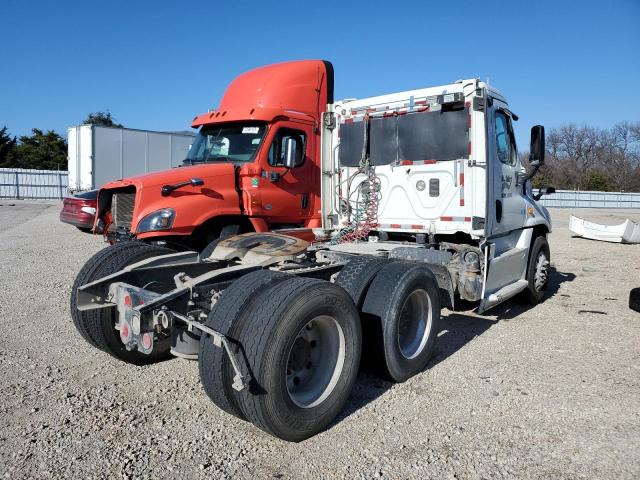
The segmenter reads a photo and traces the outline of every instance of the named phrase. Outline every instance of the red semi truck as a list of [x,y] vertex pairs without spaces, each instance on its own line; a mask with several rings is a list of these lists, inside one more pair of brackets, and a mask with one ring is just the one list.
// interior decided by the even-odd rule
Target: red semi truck
[[[104,234],[111,243],[135,239],[166,246],[178,250],[201,250],[219,238],[240,233],[279,230],[307,239],[313,238],[310,229],[320,227],[320,143],[321,119],[327,105],[333,103],[333,69],[330,62],[315,60],[291,62],[261,67],[239,76],[228,86],[218,109],[195,117],[191,125],[199,131],[182,167],[110,182],[99,191],[95,231]],[[294,139],[297,145],[294,166],[285,167],[285,146],[288,139]]]

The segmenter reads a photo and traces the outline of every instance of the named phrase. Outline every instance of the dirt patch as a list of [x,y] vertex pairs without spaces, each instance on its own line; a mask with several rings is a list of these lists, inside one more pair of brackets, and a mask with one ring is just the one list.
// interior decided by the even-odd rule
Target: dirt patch
[[[3,334],[0,343],[0,473],[8,478],[319,478],[630,478],[640,477],[640,315],[627,307],[629,289],[640,285],[640,245],[618,245],[572,238],[567,229],[569,210],[553,210],[556,228],[550,238],[553,265],[549,297],[535,309],[512,301],[478,317],[472,310],[446,312],[430,368],[403,384],[392,384],[362,373],[342,414],[328,430],[300,444],[287,444],[217,410],[200,388],[196,363],[178,359],[146,367],[127,366],[88,346],[74,330],[68,312],[69,291],[75,274],[88,257],[104,245],[100,239],[58,222],[59,203],[18,209],[0,207],[0,270],[2,274],[0,312]],[[612,212],[577,210],[576,214],[592,221],[619,223],[627,217],[640,221],[640,211]]]

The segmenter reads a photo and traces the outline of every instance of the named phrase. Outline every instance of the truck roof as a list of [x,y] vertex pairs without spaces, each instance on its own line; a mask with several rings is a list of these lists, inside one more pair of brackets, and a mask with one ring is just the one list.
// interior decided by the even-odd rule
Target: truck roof
[[254,120],[259,121],[270,121],[279,116],[306,118],[310,120],[316,119],[320,111],[324,111],[328,103],[333,103],[333,68],[330,62],[322,60],[305,60],[280,63],[261,67],[242,74],[235,78],[227,88],[218,109],[194,117],[191,127],[197,127],[202,125],[226,122]]
[[357,109],[365,107],[374,107],[382,105],[387,105],[413,98],[417,100],[438,95],[462,92],[466,86],[477,84],[477,88],[486,88],[491,96],[507,103],[506,98],[496,89],[476,79],[463,79],[450,84],[422,88],[358,99],[351,98],[337,101],[336,105],[344,106],[350,109]]

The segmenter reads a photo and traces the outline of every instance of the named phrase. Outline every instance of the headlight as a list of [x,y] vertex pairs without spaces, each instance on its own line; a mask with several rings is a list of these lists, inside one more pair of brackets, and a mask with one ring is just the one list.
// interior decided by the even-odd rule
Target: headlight
[[152,231],[163,230],[170,229],[173,225],[175,217],[175,210],[168,208],[158,210],[147,215],[139,222],[136,231],[138,233],[142,233]]

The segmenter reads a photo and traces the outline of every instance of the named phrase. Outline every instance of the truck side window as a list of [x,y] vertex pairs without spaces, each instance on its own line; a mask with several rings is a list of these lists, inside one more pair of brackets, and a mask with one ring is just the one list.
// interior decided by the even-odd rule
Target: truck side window
[[515,165],[516,161],[516,153],[514,137],[509,118],[503,111],[497,111],[495,114],[496,152],[499,160],[503,163],[510,165]]
[[288,138],[293,138],[296,140],[298,147],[296,153],[296,167],[303,165],[305,159],[306,141],[306,135],[301,131],[289,129],[280,129],[273,141],[269,149],[268,160],[269,165],[274,166],[284,166],[285,145]]

